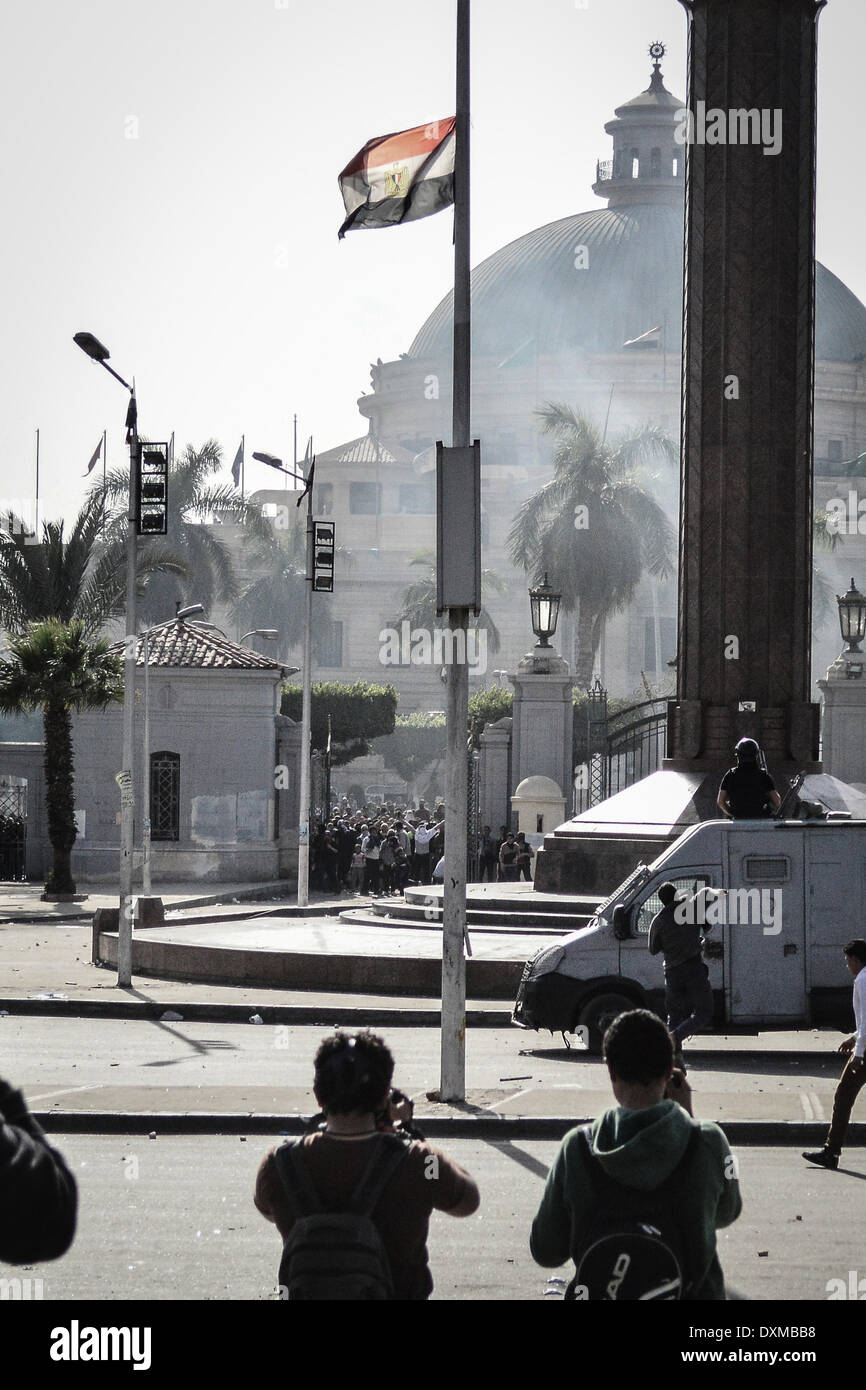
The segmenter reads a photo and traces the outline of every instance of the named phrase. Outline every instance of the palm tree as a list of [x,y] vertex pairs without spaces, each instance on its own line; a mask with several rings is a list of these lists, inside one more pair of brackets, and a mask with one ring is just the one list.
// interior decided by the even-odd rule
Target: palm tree
[[8,657],[0,661],[0,713],[11,714],[42,709],[44,729],[44,759],[48,829],[53,861],[45,886],[46,895],[67,895],[76,892],[71,872],[71,851],[76,837],[72,729],[72,710],[100,709],[123,697],[122,664],[118,657],[109,653],[106,641],[89,641],[85,624],[77,620],[66,623],[51,618],[7,639]]
[[564,612],[578,612],[578,651],[576,685],[588,687],[605,620],[631,603],[644,572],[663,580],[675,573],[675,530],[668,516],[644,485],[651,480],[646,467],[656,459],[674,464],[678,446],[658,427],[644,427],[609,443],[585,416],[562,403],[547,403],[539,412],[542,431],[555,439],[553,478],[523,503],[509,531],[508,546],[512,560],[538,581],[545,570],[554,586],[561,591]]
[[[277,652],[281,660],[286,661],[290,653],[298,648],[303,638],[305,591],[307,564],[306,514],[286,505],[284,513],[289,519],[288,527],[265,518],[266,533],[254,532],[248,544],[247,564],[253,576],[242,589],[231,610],[232,620],[245,628],[272,628],[278,632]],[[332,619],[331,595],[317,592],[314,599],[314,619],[312,633],[313,655],[320,660],[326,657]],[[341,571],[353,567],[354,557],[349,549],[338,546],[336,552]]]
[[[126,541],[116,528],[106,534],[108,519],[105,499],[99,492],[89,496],[67,533],[64,521],[43,523],[41,540],[28,533],[22,520],[11,513],[4,518],[0,542],[0,626],[12,633],[23,633],[29,624],[53,618],[64,623],[80,620],[87,636],[93,636],[125,610]],[[144,583],[153,572],[180,568],[162,546],[150,544],[139,548],[138,571]]]
[[812,592],[812,622],[813,634],[833,617],[837,613],[834,588],[818,564],[813,550],[820,550],[831,554],[835,552],[841,540],[837,519],[826,509],[816,509],[813,515],[812,531],[813,537]]
[[253,541],[247,560],[254,573],[263,569],[243,587],[232,608],[232,619],[245,628],[272,628],[278,632],[277,652],[280,660],[287,661],[290,652],[301,642],[303,633],[306,572],[306,525],[299,517],[285,532],[285,539],[274,529],[268,539]]
[[[404,590],[399,614],[396,621],[396,625],[406,621],[415,629],[433,630],[437,624],[436,603],[437,578],[435,553],[429,551],[419,551],[409,561],[410,566],[422,568],[426,573]],[[487,639],[490,651],[494,653],[499,650],[501,643],[500,632],[485,606],[472,625],[487,633]],[[501,594],[506,591],[507,585],[498,573],[492,570],[483,570],[481,574],[482,595]]]
[[[215,518],[242,523],[247,533],[265,543],[271,538],[271,526],[262,518],[260,509],[246,501],[232,484],[214,485],[212,479],[222,466],[221,446],[211,438],[198,451],[190,444],[170,468],[168,480],[168,528],[163,547],[177,562],[174,573],[163,572],[150,576],[139,611],[144,620],[157,620],[172,612],[176,603],[201,602],[208,613],[216,601],[229,602],[238,596],[238,582],[229,546],[218,537],[215,527],[201,524]],[[120,468],[108,472],[103,490],[108,503],[116,508],[111,520],[111,533],[116,539],[124,528],[129,480],[128,469]],[[152,544],[150,540],[138,548],[143,555]],[[96,494],[103,494],[102,481],[95,485]]]

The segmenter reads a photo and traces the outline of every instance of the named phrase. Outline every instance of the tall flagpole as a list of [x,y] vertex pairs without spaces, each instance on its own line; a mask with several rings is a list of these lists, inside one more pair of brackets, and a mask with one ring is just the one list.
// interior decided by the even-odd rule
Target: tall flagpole
[[241,449],[241,482],[242,504],[244,503],[245,495],[245,434],[242,434]]
[[[465,641],[470,609],[449,607],[449,624],[451,631],[451,662],[447,669],[445,868],[443,890],[443,931],[440,1098],[444,1101],[463,1101],[465,1094],[466,969],[465,965],[468,778],[467,749],[468,705],[468,667]],[[468,448],[470,441],[470,210],[469,187],[470,71],[469,59],[470,15],[469,0],[458,0],[456,71],[457,85],[456,118],[454,244],[455,250],[452,433],[452,449]],[[464,660],[458,658],[461,637]]]
[[38,543],[39,513],[39,482],[40,460],[40,431],[37,427],[36,434],[36,467],[35,490],[35,522],[34,533]]
[[105,494],[107,483],[106,477],[107,465],[107,430],[104,428],[103,435],[103,446],[102,450],[103,458],[103,494]]

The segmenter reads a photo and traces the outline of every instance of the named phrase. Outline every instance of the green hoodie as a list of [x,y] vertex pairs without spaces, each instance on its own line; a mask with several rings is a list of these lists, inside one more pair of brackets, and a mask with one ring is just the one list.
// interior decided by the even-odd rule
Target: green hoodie
[[[609,1177],[625,1186],[650,1192],[668,1177],[684,1155],[693,1127],[700,1128],[702,1139],[687,1168],[679,1207],[683,1237],[687,1244],[692,1299],[724,1300],[724,1281],[716,1250],[716,1229],[729,1225],[739,1216],[742,1206],[736,1174],[736,1166],[723,1132],[715,1123],[694,1121],[675,1101],[666,1100],[647,1109],[633,1110],[618,1106],[607,1111],[592,1124],[592,1149]],[[578,1244],[581,1230],[593,1215],[592,1185],[581,1150],[577,1128],[565,1135],[548,1176],[541,1204],[532,1226],[530,1246],[534,1261],[547,1268],[565,1264]]]

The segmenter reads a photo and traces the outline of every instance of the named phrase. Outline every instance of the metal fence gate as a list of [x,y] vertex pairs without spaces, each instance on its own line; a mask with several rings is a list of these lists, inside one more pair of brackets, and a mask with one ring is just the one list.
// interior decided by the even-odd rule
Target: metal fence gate
[[659,769],[665,755],[668,696],[646,700],[609,715],[607,694],[598,680],[588,694],[586,705],[586,761],[575,775],[574,815],[578,815],[628,787]]
[[467,882],[477,881],[480,875],[479,858],[480,828],[479,822],[480,816],[480,755],[470,747],[468,754],[467,785]]
[[26,877],[27,792],[27,786],[23,785],[0,787],[0,881],[23,881]]

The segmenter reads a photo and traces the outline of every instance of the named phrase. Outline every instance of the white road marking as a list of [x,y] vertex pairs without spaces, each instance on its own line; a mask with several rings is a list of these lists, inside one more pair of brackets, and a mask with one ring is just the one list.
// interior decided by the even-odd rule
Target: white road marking
[[816,1093],[810,1093],[809,1097],[812,1105],[816,1120],[822,1121],[826,1118],[822,1102]]
[[68,1087],[50,1092],[27,1097],[28,1104],[31,1105],[38,1101],[46,1100],[53,1097],[102,1088],[103,1082],[86,1085],[82,1085],[75,1087]]

